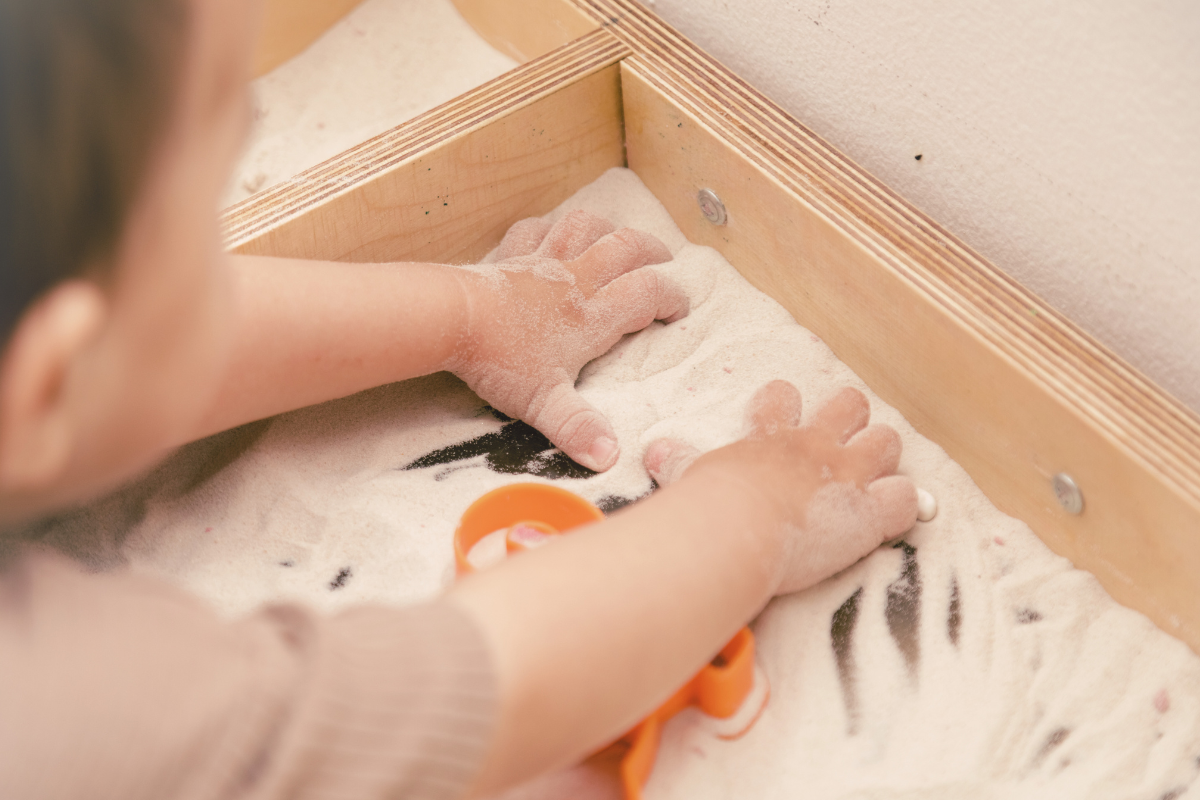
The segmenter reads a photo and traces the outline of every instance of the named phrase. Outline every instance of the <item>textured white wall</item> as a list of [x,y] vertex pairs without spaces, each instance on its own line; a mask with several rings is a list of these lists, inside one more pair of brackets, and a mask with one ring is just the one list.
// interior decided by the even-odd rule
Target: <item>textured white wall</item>
[[1193,408],[1200,411],[1200,4],[1194,0],[1143,0],[1136,2],[1069,0],[911,0],[867,3],[844,0],[646,0],[658,13],[829,141]]

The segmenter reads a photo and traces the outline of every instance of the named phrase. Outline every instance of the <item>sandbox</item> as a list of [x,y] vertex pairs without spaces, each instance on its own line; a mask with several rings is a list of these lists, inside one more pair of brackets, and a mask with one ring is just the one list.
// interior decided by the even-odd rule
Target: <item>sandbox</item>
[[[1000,509],[1026,522],[1054,550],[1095,575],[1110,594],[1193,647],[1200,647],[1200,566],[1200,419],[1039,299],[895,195],[634,0],[459,0],[458,9],[500,50],[526,58],[559,43],[561,47],[231,209],[224,216],[227,243],[238,252],[363,261],[421,260],[467,262],[483,257],[513,221],[549,211],[610,167],[628,165],[663,204],[689,241],[714,247],[758,287],[824,340],[870,387],[960,463]],[[1087,504],[1079,515],[1067,512],[1055,496],[1053,477],[1070,475]],[[728,211],[725,225],[710,224],[696,200],[701,189],[715,191]]]

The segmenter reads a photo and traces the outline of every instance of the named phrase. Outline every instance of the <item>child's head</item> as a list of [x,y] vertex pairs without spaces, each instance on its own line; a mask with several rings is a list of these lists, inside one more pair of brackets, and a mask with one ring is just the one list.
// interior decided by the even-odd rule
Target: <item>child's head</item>
[[258,4],[244,0],[6,0],[0,4],[0,343],[0,521],[25,516],[111,486],[187,436],[211,399],[226,358],[227,277],[215,220],[218,199],[249,122],[244,85],[249,74]]

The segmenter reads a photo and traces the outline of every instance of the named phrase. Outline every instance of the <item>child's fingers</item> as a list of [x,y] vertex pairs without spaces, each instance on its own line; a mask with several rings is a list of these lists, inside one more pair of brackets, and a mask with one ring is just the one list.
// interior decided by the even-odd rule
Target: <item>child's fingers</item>
[[579,210],[569,213],[552,226],[536,251],[537,255],[562,261],[572,261],[580,257],[597,241],[616,230],[616,226],[604,218]]
[[775,380],[761,387],[754,395],[747,407],[747,419],[753,436],[770,436],[782,429],[799,427],[802,411],[802,399],[799,390],[789,382],[781,380]]
[[854,435],[846,445],[846,450],[851,459],[859,479],[863,484],[893,473],[898,467],[902,451],[902,445],[899,435],[889,426],[878,424],[868,426]]
[[542,397],[536,400],[528,412],[522,416],[525,421],[540,431],[556,446],[578,464],[598,472],[604,472],[616,463],[619,453],[615,433],[605,416],[579,395],[572,383],[562,383],[554,387]]
[[682,289],[675,281],[662,276],[652,269],[641,269],[621,276],[604,287],[596,294],[589,305],[589,315],[595,321],[593,340],[599,352],[604,352],[623,335],[641,330],[657,319],[670,323],[687,316],[690,302]]
[[519,221],[510,227],[495,253],[494,260],[499,261],[515,257],[532,255],[542,243],[551,229],[551,223],[543,219],[535,217]]
[[828,431],[841,443],[845,444],[853,435],[866,426],[870,415],[869,402],[863,393],[850,387],[845,387],[815,412],[812,422],[813,427],[822,428]]
[[581,281],[590,285],[590,290],[595,291],[625,274],[646,266],[670,261],[672,256],[668,248],[654,236],[634,229],[624,228],[605,236],[594,243],[572,266],[572,270]]
[[916,488],[910,479],[904,476],[892,475],[874,481],[868,485],[867,490],[875,506],[876,519],[880,529],[882,542],[902,535],[914,526],[917,518],[917,493]]
[[647,450],[643,462],[652,479],[661,486],[667,486],[679,480],[690,466],[702,454],[699,450],[688,444],[672,439],[660,439],[653,442]]

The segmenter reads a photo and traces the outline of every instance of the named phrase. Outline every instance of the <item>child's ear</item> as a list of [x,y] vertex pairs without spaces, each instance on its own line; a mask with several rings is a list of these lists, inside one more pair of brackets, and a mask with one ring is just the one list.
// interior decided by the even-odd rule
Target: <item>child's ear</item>
[[0,359],[0,495],[36,491],[52,484],[67,468],[75,443],[78,409],[73,408],[64,389],[74,367],[102,329],[108,315],[108,301],[101,289],[90,281],[75,279],[60,283],[36,301],[19,320]]

